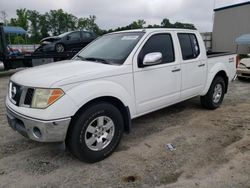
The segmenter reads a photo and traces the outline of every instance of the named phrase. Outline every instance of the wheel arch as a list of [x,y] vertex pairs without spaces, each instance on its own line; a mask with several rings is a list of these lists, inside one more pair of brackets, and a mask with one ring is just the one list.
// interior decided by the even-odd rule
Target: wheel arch
[[227,93],[228,89],[228,81],[229,79],[225,71],[223,70],[220,71],[214,76],[213,80],[217,77],[222,77],[223,78],[225,82],[225,86],[226,88],[225,89],[225,93]]
[[217,71],[215,71],[215,73],[210,75],[207,81],[206,87],[205,87],[204,91],[203,91],[201,96],[207,95],[206,94],[208,91],[214,79],[219,76],[223,78],[225,80],[225,84],[226,88],[225,89],[225,93],[227,93],[228,89],[229,78],[225,70],[224,69],[220,69]]
[[64,47],[64,51],[66,51],[66,46],[64,42],[60,41],[56,42],[54,47],[56,52],[56,47],[59,43],[60,44]]
[[67,138],[71,128],[73,127],[72,124],[73,124],[75,119],[89,107],[89,106],[100,103],[101,102],[106,102],[111,104],[118,108],[122,115],[124,119],[124,129],[126,133],[129,133],[131,128],[131,119],[130,110],[128,106],[124,105],[124,104],[122,101],[115,97],[111,96],[103,96],[101,97],[100,97],[93,99],[86,103],[78,109],[76,113],[73,116],[70,124],[68,129],[66,138]]

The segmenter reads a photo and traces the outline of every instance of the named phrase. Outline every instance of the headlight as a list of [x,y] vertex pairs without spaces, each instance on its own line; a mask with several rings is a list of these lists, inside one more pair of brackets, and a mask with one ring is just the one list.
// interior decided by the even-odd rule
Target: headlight
[[64,94],[63,90],[59,89],[35,89],[35,90],[32,101],[31,108],[46,108],[55,102],[64,95]]
[[44,41],[40,44],[47,45],[52,43],[48,41]]

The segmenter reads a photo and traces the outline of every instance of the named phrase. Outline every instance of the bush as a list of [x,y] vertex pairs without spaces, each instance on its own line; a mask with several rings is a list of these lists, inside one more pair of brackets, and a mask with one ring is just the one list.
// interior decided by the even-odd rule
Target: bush
[[16,36],[14,39],[14,44],[25,44],[25,41],[23,37],[21,36]]

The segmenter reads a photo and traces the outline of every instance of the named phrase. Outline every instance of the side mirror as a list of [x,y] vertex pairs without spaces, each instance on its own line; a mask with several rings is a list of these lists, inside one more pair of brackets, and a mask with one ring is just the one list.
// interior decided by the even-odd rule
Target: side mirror
[[67,39],[67,40],[71,40],[69,39],[71,38],[68,34]]
[[150,53],[145,55],[143,60],[143,64],[144,66],[148,66],[152,65],[159,64],[162,62],[162,53],[158,52],[152,52],[154,53]]

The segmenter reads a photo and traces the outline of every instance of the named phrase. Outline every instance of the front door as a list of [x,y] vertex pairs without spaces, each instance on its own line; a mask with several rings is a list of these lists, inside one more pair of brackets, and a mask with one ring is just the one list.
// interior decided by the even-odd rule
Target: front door
[[68,49],[72,50],[76,49],[80,49],[81,47],[82,40],[81,36],[80,31],[75,31],[77,32],[73,32],[67,35],[66,45]]
[[[180,63],[175,57],[175,52],[172,35],[169,33],[156,33],[149,36],[147,40],[142,47],[137,53],[134,58],[133,64],[134,68],[134,80],[136,100],[137,110],[138,115],[147,113],[157,109],[159,109],[172,103],[174,103],[180,99],[181,75]],[[161,52],[163,57],[162,60],[159,64],[144,67],[142,64],[145,55],[154,52]]]

